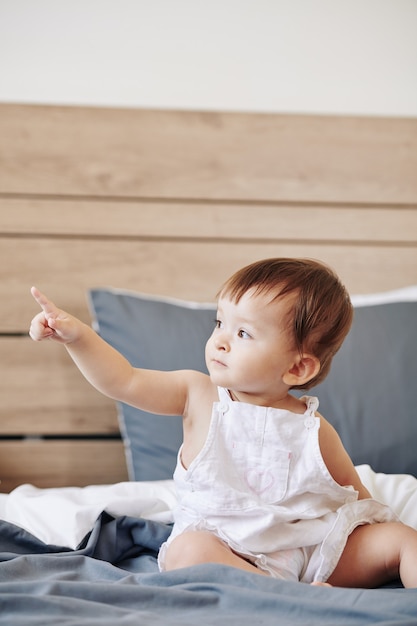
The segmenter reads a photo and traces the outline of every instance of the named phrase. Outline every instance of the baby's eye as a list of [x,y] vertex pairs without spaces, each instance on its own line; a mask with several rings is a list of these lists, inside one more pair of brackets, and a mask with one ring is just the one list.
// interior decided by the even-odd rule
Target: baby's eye
[[222,323],[221,320],[217,319],[215,321],[215,328],[217,328],[217,329],[222,327]]
[[249,339],[251,338],[250,334],[246,331],[242,329],[238,331],[238,336],[241,338],[245,339]]

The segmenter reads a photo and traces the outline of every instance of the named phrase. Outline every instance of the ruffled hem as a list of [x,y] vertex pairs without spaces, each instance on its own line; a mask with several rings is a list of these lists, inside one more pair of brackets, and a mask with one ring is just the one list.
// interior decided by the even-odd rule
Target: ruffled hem
[[[322,542],[316,545],[301,547],[305,555],[310,555],[299,580],[308,583],[315,581],[324,582],[329,578],[336,566],[346,545],[349,536],[355,528],[361,525],[386,522],[398,521],[398,518],[388,506],[372,499],[365,499],[343,505],[336,512],[327,514],[329,529]],[[179,529],[174,527],[173,532],[166,542],[161,546],[158,557],[158,564],[160,571],[165,571],[165,562],[167,547],[174,538],[185,532],[198,531],[207,531],[212,533],[227,544],[233,551],[257,565],[274,576],[279,576],[275,573],[273,565],[268,566],[269,559],[274,560],[275,554],[300,547],[287,544],[277,551],[260,553],[251,552],[232,540],[219,530],[204,519],[200,519],[190,523]]]
[[372,499],[365,499],[344,505],[338,509],[334,522],[322,543],[318,545],[306,568],[305,572],[302,577],[302,582],[325,582],[330,577],[337,565],[345,547],[349,536],[359,525],[399,521],[398,516],[386,505]]

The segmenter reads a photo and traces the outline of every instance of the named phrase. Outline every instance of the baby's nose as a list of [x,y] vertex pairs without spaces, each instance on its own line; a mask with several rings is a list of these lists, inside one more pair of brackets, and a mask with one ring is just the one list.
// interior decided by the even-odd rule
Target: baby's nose
[[225,333],[220,333],[216,336],[215,341],[215,345],[218,350],[221,350],[228,351],[230,347],[230,344],[227,337]]

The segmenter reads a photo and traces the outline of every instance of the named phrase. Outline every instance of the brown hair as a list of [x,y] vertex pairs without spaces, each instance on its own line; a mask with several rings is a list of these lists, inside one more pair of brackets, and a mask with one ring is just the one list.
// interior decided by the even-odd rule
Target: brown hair
[[353,309],[347,290],[333,270],[321,262],[310,259],[284,258],[273,258],[256,262],[241,269],[228,279],[217,295],[230,297],[236,303],[250,289],[254,288],[256,293],[275,292],[274,299],[290,293],[295,295],[291,323],[295,344],[300,353],[308,351],[320,360],[320,372],[305,384],[292,387],[296,389],[308,389],[324,380],[329,371],[332,359],[342,344],[351,326],[353,315]]

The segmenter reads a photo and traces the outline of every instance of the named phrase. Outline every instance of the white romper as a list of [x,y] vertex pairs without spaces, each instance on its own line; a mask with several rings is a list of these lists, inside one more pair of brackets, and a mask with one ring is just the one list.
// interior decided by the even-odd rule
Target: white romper
[[395,514],[386,506],[372,499],[358,500],[358,492],[351,486],[341,486],[334,481],[325,464],[320,451],[318,436],[320,420],[315,414],[319,401],[314,397],[304,397],[306,408],[305,414],[296,414],[289,411],[233,401],[226,389],[218,388],[219,402],[214,403],[208,435],[204,447],[186,470],[182,464],[180,449],[174,477],[178,499],[172,534],[160,550],[159,565],[163,571],[167,545],[177,536],[187,530],[208,530],[223,540],[235,551],[274,577],[305,582],[326,581],[336,566],[350,533],[360,524],[398,520]]

